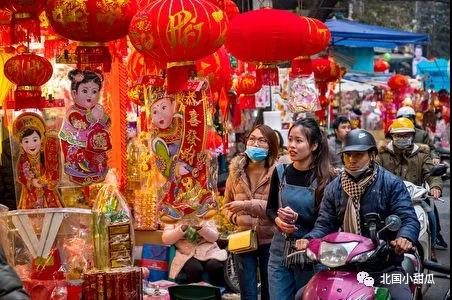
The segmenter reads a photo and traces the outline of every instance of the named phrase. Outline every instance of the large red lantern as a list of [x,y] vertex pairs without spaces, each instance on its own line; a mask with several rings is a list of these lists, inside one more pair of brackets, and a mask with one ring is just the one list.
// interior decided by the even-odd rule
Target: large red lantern
[[390,66],[388,62],[382,59],[378,59],[374,61],[374,72],[384,72],[390,68]]
[[194,71],[194,61],[202,58],[214,52],[223,44],[227,23],[227,19],[222,10],[213,4],[205,0],[156,0],[135,15],[130,25],[129,36],[132,44],[139,51],[161,62],[167,63],[167,88],[169,92],[174,92],[181,88]]
[[231,76],[233,71],[230,62],[229,56],[226,51],[224,47],[220,47],[217,51],[210,55],[201,59],[196,61],[196,68],[198,76],[205,77],[208,79],[211,91],[214,93],[219,93],[223,87],[226,91],[230,89],[232,85]]
[[403,75],[399,74],[395,74],[389,78],[387,83],[390,88],[395,91],[398,91],[408,86],[409,84],[407,77]]
[[51,63],[43,57],[30,53],[22,53],[24,54],[17,55],[9,59],[4,66],[4,74],[9,80],[17,85],[16,89],[14,93],[15,98],[16,108],[28,108],[39,107],[39,103],[43,98],[41,95],[41,85],[45,84],[51,78],[53,71]]
[[239,96],[238,98],[240,103],[240,109],[255,109],[255,94],[263,87],[259,81],[255,76],[251,74],[246,72],[239,77],[237,82],[236,91]]
[[308,56],[316,54],[324,50],[328,47],[331,38],[331,34],[326,24],[317,19],[302,16],[301,18],[306,31],[302,45],[303,46],[299,55]]
[[90,0],[78,1],[56,0],[47,0],[46,13],[48,19],[55,32],[62,36],[72,40],[83,42],[77,47],[78,67],[85,65],[92,68],[102,65],[105,71],[110,70],[111,56],[106,46],[98,43],[104,43],[118,39],[127,35],[130,22],[137,10],[137,5],[136,0]]
[[11,40],[13,44],[24,42],[28,42],[30,38],[38,42],[40,41],[40,26],[39,15],[44,9],[47,0],[4,0],[4,9],[11,12]]
[[[255,10],[240,14],[230,21],[229,27],[227,32],[225,45],[228,51],[238,59],[243,61],[260,63],[272,66],[269,68],[264,67],[263,71],[263,75],[273,82],[262,81],[263,84],[278,84],[277,70],[276,65],[281,62],[289,60],[301,55],[306,31],[302,19],[297,15],[288,11],[282,10],[264,8],[264,9]],[[275,76],[265,76],[268,73],[277,75]]]

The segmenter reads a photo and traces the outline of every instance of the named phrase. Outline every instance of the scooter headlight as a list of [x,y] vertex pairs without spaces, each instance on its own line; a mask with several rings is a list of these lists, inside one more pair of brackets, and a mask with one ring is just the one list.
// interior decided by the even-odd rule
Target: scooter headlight
[[347,259],[350,253],[358,244],[358,242],[341,243],[339,244],[325,242],[321,242],[320,249],[320,262],[325,265],[332,268],[341,266],[345,265]]
[[350,262],[364,262],[368,260],[372,255],[373,253],[374,255],[375,250],[370,250],[372,251],[365,252],[353,257]]

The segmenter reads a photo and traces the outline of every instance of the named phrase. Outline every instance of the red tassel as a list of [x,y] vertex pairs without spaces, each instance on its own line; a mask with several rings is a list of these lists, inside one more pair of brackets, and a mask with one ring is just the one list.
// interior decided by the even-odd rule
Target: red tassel
[[18,14],[13,14],[11,21],[11,39],[13,44],[24,43],[28,42],[28,38],[35,42],[41,42],[41,35],[40,22],[38,18],[33,17],[29,16],[26,18],[18,18]]
[[188,81],[195,73],[195,66],[194,62],[190,61],[191,62],[185,62],[169,63],[167,66],[167,92],[171,94],[175,93],[179,91],[184,90]]
[[239,105],[240,109],[255,109],[256,107],[256,102],[255,100],[256,98],[254,94],[243,94],[239,96]]
[[44,56],[48,59],[50,59],[54,57],[59,53],[61,52],[62,48],[66,47],[68,44],[68,39],[66,39],[56,35],[52,36],[48,36],[45,38],[44,45]]
[[89,69],[93,70],[98,69],[102,69],[103,72],[108,72],[111,70],[111,66],[112,58],[108,48],[109,47],[96,45],[97,46],[86,46],[77,46],[75,51],[77,58],[77,68],[82,69]]
[[256,77],[258,81],[262,85],[279,85],[279,79],[278,68],[274,65],[262,65],[256,69]]

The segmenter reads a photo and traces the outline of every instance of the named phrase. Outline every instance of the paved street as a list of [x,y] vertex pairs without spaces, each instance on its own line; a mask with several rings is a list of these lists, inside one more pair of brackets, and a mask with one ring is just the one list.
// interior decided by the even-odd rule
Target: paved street
[[[444,185],[444,197],[445,203],[437,202],[437,205],[440,215],[442,234],[449,246],[448,250],[437,250],[438,263],[439,262],[447,266],[450,266],[450,205],[450,181],[446,181]],[[447,291],[450,287],[450,281],[445,279],[435,278],[434,280],[435,284],[431,286],[426,295],[425,294],[425,299],[430,300],[438,300],[442,299]]]

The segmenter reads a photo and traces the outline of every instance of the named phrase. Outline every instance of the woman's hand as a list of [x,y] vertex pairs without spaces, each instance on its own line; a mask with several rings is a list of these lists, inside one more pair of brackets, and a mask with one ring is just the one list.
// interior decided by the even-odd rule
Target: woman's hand
[[432,187],[430,190],[430,194],[435,198],[439,198],[441,195],[441,191],[440,189],[436,187]]
[[297,227],[295,225],[291,224],[289,224],[283,221],[278,217],[276,217],[275,222],[281,232],[288,234],[295,232],[297,229]]
[[224,209],[225,208],[230,211],[230,212],[235,213],[245,210],[245,205],[244,201],[233,201],[224,205]]
[[296,222],[298,218],[298,214],[294,211],[288,206],[287,206],[283,208],[279,208],[277,214],[280,219],[284,222],[287,223],[292,224]]

